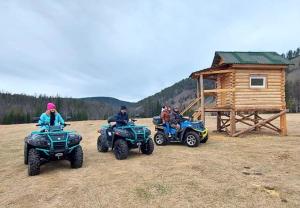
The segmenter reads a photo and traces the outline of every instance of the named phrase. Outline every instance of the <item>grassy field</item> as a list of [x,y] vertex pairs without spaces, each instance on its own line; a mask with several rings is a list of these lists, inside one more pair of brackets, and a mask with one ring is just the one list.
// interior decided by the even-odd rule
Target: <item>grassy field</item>
[[[180,145],[171,145],[163,147],[156,147],[153,155],[147,156],[140,154],[137,150],[132,151],[128,159],[123,161],[116,160],[111,152],[105,153],[99,153],[96,148],[97,130],[105,121],[95,121],[75,122],[67,129],[75,129],[83,135],[84,163],[83,168],[75,170],[70,168],[69,162],[62,161],[45,164],[42,168],[40,176],[32,177],[27,177],[27,167],[23,163],[23,138],[36,128],[33,124],[0,126],[0,207],[105,207],[273,207],[300,207],[300,114],[288,114],[289,137],[281,137],[269,132],[257,133],[238,138],[230,138],[223,134],[212,133],[216,126],[216,121],[214,117],[208,117],[207,125],[210,130],[210,137],[207,143],[197,148],[190,148]],[[151,119],[140,119],[138,123],[148,125],[154,131]]]

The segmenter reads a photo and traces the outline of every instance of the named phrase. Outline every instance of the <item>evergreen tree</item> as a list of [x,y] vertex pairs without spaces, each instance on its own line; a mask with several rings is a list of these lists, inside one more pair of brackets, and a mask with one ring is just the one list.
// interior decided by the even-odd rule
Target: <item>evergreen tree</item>
[[290,59],[294,58],[293,57],[293,51],[291,50],[289,50],[287,54],[287,58]]

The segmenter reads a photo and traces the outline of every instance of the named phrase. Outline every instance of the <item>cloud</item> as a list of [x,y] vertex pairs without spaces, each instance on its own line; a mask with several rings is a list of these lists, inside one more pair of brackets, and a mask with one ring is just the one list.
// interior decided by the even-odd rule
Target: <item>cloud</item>
[[300,16],[298,9],[300,5],[299,1],[252,1],[251,4],[239,1],[195,1],[171,0],[83,1],[17,1],[13,0],[0,2],[0,89],[11,92],[32,94],[37,93],[52,95],[58,94],[70,97],[105,96],[111,96],[132,101],[136,101],[152,94],[186,77],[193,71],[210,66],[215,50],[239,50],[252,51],[259,50],[276,51],[280,53],[299,46],[299,35],[300,29],[296,24]]

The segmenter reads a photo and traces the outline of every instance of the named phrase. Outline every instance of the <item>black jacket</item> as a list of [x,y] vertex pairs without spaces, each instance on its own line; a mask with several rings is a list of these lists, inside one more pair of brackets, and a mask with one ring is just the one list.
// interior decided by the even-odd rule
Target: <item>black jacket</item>
[[116,116],[116,125],[118,126],[122,126],[127,125],[128,121],[129,121],[128,114],[126,113],[122,114],[124,113],[119,112]]
[[173,111],[172,112],[170,115],[170,123],[173,124],[180,124],[183,118],[182,115]]

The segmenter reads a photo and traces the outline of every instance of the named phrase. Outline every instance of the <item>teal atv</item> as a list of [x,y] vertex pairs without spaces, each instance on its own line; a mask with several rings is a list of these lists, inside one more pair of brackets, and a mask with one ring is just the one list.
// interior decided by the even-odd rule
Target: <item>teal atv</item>
[[97,148],[99,152],[107,152],[110,148],[114,152],[116,159],[121,160],[126,159],[129,154],[129,150],[132,149],[139,148],[142,153],[147,155],[151,155],[154,150],[154,144],[152,139],[150,136],[151,132],[146,126],[135,125],[135,120],[129,121],[127,125],[118,127],[110,123],[115,122],[115,118],[111,118],[107,120],[109,124],[101,127],[99,131],[100,135],[97,141]]
[[25,138],[24,151],[24,164],[28,165],[28,175],[31,176],[38,175],[40,172],[40,167],[43,163],[56,160],[69,160],[72,168],[78,168],[82,167],[83,159],[83,152],[82,148],[80,144],[82,137],[74,131],[66,131],[63,129],[67,124],[62,125],[58,126],[51,126],[47,124],[37,125],[35,126],[45,126],[46,128],[42,131],[33,131],[30,135]]

